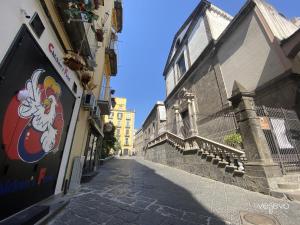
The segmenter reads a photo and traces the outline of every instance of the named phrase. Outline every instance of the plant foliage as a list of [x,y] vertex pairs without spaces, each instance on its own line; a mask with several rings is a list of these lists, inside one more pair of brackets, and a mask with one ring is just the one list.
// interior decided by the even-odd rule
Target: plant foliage
[[110,129],[104,129],[104,134],[103,143],[102,147],[101,158],[105,158],[109,156],[112,150],[115,152],[120,150],[121,148],[120,144],[118,140],[115,136],[115,126],[110,122],[104,125],[106,127],[110,127]]
[[234,147],[240,146],[242,143],[242,138],[240,133],[231,133],[233,134],[226,135],[224,138],[224,142],[228,145]]

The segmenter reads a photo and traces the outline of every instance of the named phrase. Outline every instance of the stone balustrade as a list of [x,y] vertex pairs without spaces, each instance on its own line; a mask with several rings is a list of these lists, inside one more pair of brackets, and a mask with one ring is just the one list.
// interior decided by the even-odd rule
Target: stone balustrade
[[244,163],[246,159],[244,151],[240,150],[234,148],[211,140],[203,137],[197,136],[192,136],[188,138],[184,139],[176,135],[169,132],[165,132],[159,136],[148,142],[147,149],[151,148],[164,142],[167,142],[179,151],[185,154],[196,154],[207,161],[210,162],[220,168],[225,168],[225,172],[232,172],[234,176],[243,176],[245,171],[244,167]]

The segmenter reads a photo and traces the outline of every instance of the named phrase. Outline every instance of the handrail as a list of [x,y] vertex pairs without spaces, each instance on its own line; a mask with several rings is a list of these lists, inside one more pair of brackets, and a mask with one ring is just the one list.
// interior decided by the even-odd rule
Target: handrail
[[247,160],[244,151],[236,149],[230,146],[225,145],[203,137],[197,135],[186,138],[182,138],[170,132],[167,131],[147,143],[146,148],[150,148],[160,144],[161,143],[167,141],[171,142],[174,146],[174,147],[178,148],[183,151],[198,150],[198,154],[204,155],[205,157],[218,162],[218,164],[222,165],[227,168],[228,167],[232,168],[233,170],[236,169],[241,172],[244,171],[243,163]]
[[244,151],[240,150],[237,149],[230,146],[225,145],[221,143],[217,142],[214,141],[203,137],[196,135],[198,136],[193,136],[186,139],[187,140],[195,138],[198,138],[210,143],[218,146],[219,147],[225,148],[230,151],[235,153],[243,155],[244,153]]

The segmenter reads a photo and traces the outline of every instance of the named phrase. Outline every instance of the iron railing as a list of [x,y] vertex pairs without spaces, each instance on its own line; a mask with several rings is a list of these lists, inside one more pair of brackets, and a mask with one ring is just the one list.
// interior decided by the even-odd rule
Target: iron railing
[[197,123],[198,133],[202,136],[215,141],[221,143],[225,144],[224,140],[225,136],[230,134],[237,133],[238,131],[238,126],[234,112],[227,112],[225,113],[217,113],[198,120],[197,119]]
[[262,106],[256,106],[256,110],[257,114],[264,123],[266,123],[262,128],[266,138],[272,157],[274,161],[280,164],[283,173],[291,172],[300,171],[300,122],[296,112],[293,110],[289,110],[282,108],[274,108]]

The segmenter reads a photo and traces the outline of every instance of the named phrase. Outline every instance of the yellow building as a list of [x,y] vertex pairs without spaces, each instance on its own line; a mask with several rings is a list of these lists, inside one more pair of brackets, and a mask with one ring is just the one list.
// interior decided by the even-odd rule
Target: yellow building
[[121,152],[118,153],[121,155],[132,155],[133,153],[133,142],[134,130],[135,112],[132,110],[128,110],[126,106],[127,100],[126,98],[115,98],[116,102],[115,106],[112,110],[110,115],[105,117],[105,122],[112,122],[116,128],[115,133],[116,138],[118,139],[121,146]]
[[[1,75],[2,79],[0,92],[2,96],[0,118],[5,137],[0,140],[0,146],[11,146],[0,151],[0,158],[5,159],[0,165],[0,171],[7,171],[0,174],[0,186],[5,187],[13,181],[26,181],[30,176],[30,185],[23,188],[8,189],[1,194],[0,209],[0,221],[9,217],[37,203],[69,191],[76,191],[80,186],[83,173],[83,178],[93,175],[100,164],[104,119],[105,115],[109,115],[113,100],[111,96],[110,78],[117,75],[117,56],[116,49],[118,41],[118,33],[122,32],[123,22],[122,0],[88,0],[82,1],[60,0],[11,0],[1,5],[2,12],[0,16],[2,23],[0,27],[1,38],[0,47]],[[47,126],[41,126],[37,123],[33,126],[28,126],[38,117],[47,122]],[[24,146],[26,141],[26,148],[21,158],[17,152],[19,146]],[[11,121],[22,121],[21,126],[16,130]],[[34,106],[40,109],[37,116]],[[10,25],[6,26],[5,21],[10,21]],[[22,115],[17,112],[22,108]],[[22,135],[26,130],[26,138]]]
[[[88,73],[80,71],[76,71],[80,80],[80,87],[83,91],[80,101],[76,123],[71,124],[76,127],[73,133],[73,137],[70,152],[64,164],[65,168],[64,174],[62,174],[62,188],[72,190],[78,188],[81,179],[81,175],[88,176],[96,170],[100,163],[101,152],[103,136],[104,116],[110,114],[112,98],[111,95],[110,79],[117,75],[117,59],[116,48],[118,37],[118,33],[122,32],[123,22],[123,18],[122,0],[88,1],[87,8],[91,6],[96,19],[89,19],[81,16],[72,15],[72,10],[79,10],[75,3],[73,9],[70,3],[66,4],[68,1],[48,0],[50,1],[42,0],[43,7],[49,16],[60,41],[67,53],[74,53],[80,52],[88,69]],[[65,12],[69,10],[70,16]]]

